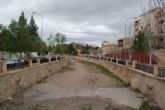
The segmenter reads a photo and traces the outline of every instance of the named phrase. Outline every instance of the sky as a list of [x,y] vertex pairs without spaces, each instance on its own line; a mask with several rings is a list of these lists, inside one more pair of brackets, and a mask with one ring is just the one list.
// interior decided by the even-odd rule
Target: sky
[[[23,10],[29,23],[32,12],[37,12],[43,15],[43,38],[45,41],[49,37],[50,33],[54,33],[61,32],[67,36],[67,42],[72,42],[87,43],[93,45],[100,45],[104,41],[109,41],[113,43],[117,41],[120,38],[124,37],[125,23],[126,19],[131,17],[135,17],[139,16],[142,12],[142,7],[143,3],[142,0],[0,0],[0,8],[1,6],[0,13],[1,17],[0,18],[0,24],[8,25],[13,18],[17,20]],[[39,28],[39,33],[40,31],[41,23],[41,19],[39,15],[34,15],[34,19],[35,19]],[[128,27],[133,27],[133,19],[127,22]]]

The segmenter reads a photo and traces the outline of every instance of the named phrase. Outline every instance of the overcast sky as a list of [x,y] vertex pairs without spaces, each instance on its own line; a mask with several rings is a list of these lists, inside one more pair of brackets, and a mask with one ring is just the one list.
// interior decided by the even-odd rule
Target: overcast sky
[[[140,15],[142,11],[141,7],[142,3],[142,0],[0,0],[0,16],[1,14],[0,20],[0,24],[8,25],[10,22],[12,18],[18,20],[18,18],[23,9],[24,13],[25,11],[25,15],[28,19],[29,21],[32,12],[34,11],[38,12],[42,14],[44,19],[44,39],[46,40],[51,32],[53,33],[60,32],[66,34],[69,43],[73,41],[78,42],[83,42],[87,43],[100,45],[102,41],[109,41],[114,42],[119,38],[124,37],[124,27],[125,21],[127,18],[136,16]],[[40,17],[36,15],[34,17],[37,22],[37,23],[40,28]]]

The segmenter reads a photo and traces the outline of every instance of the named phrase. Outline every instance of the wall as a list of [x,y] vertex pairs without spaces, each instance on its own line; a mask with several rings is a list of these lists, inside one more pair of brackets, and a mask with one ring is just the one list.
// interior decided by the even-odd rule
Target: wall
[[13,71],[7,72],[0,76],[0,102],[2,102],[19,92],[31,86],[37,82],[38,81],[50,75],[58,70],[66,64],[68,60],[66,59],[64,60],[58,61],[45,64],[44,64],[33,66],[32,67],[20,70]]
[[104,60],[90,58],[82,57],[76,57],[76,59],[87,61],[102,65],[103,66],[108,69],[126,82],[130,83],[132,88],[140,90],[141,92],[147,96],[152,99],[163,109],[165,109],[165,79],[157,77],[151,74],[140,71],[132,68],[133,67],[125,66],[108,61]]

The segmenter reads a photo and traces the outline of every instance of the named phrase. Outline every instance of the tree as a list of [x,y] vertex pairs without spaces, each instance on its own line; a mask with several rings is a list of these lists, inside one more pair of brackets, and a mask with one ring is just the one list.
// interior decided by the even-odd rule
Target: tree
[[3,55],[4,51],[9,52],[15,52],[14,36],[13,38],[12,34],[6,26],[2,26],[0,36],[0,49],[2,53],[2,58],[3,60]]
[[28,28],[27,20],[24,15],[24,12],[22,12],[20,18],[19,16],[18,25],[18,29],[17,34],[15,39],[17,47],[17,52],[21,53],[20,54],[20,58],[22,58],[22,53],[26,53],[30,58],[30,54],[33,50],[33,42],[34,44],[32,37],[30,35]]
[[134,43],[132,47],[132,49],[139,52],[143,52],[147,51],[147,47],[148,47],[146,43],[147,41],[146,36],[145,38],[145,33],[142,31],[141,30],[135,38]]
[[32,36],[35,38],[38,38],[39,36],[38,31],[38,27],[35,22],[33,16],[31,16],[31,18],[28,28],[31,35]]
[[45,42],[41,40],[38,34],[38,28],[32,16],[29,24],[27,24],[27,20],[24,14],[24,12],[22,12],[20,18],[19,16],[19,20],[17,21],[13,19],[12,18],[11,22],[8,27],[3,26],[2,30],[1,28],[0,39],[0,50],[3,51],[15,53],[19,53],[20,55],[20,60],[22,57],[22,53],[24,53],[30,57],[31,52],[34,51],[39,51],[41,47],[41,41],[43,45],[42,46],[44,51],[47,51],[47,46]]
[[65,35],[63,34],[60,35],[61,39],[61,45],[63,45],[66,41],[67,40]]
[[87,46],[84,47],[83,46],[80,52],[80,54],[90,54],[89,49],[89,47]]
[[47,39],[49,47],[50,46],[54,46],[55,44],[54,35],[51,33],[48,39]]
[[54,43],[58,43],[56,44],[59,45],[61,44],[60,36],[60,33],[57,33],[54,37]]
[[67,40],[65,35],[60,33],[57,33],[55,36],[55,42],[59,45],[64,45],[64,44],[66,41]]
[[11,40],[10,44],[11,46],[11,50],[8,52],[14,52],[12,53],[17,52],[17,46],[18,48],[16,41],[17,36],[18,32],[18,22],[16,20],[12,19],[11,23],[9,24],[8,29],[11,34],[10,38],[11,37],[12,37]]
[[72,44],[66,44],[62,45],[56,45],[55,49],[55,53],[59,54],[72,55],[76,55],[79,53],[77,51]]
[[[31,18],[30,22],[28,26],[28,30],[30,34],[30,38],[31,36],[33,40],[33,46],[32,44],[33,48],[33,51],[40,52],[41,46],[41,42],[44,42],[40,39],[38,32],[38,26],[37,26],[33,17],[32,15]],[[43,44],[44,43],[42,43],[42,44]],[[44,46],[45,46],[45,45],[44,44]]]
[[55,51],[55,53],[61,54],[65,54],[66,52],[65,51],[66,45],[64,46],[65,43],[67,39],[65,35],[60,33],[58,33],[54,35],[53,36],[52,32],[47,40],[49,44],[48,43],[49,47],[49,50],[51,46],[52,48],[50,49]]

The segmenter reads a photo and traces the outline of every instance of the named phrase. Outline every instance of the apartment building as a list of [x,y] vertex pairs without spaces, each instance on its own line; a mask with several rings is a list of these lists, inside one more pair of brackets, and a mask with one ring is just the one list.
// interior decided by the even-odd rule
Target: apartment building
[[139,16],[137,20],[136,19],[134,24],[135,32],[135,36],[138,35],[138,32],[143,30],[144,31],[145,31],[148,36],[153,38],[155,42],[155,46],[157,47],[161,47],[165,46],[165,9],[163,8],[157,7],[159,8],[156,8],[147,12],[146,12]]
[[113,52],[117,47],[117,45],[113,43],[107,42],[103,42],[102,47],[102,54],[105,55]]
[[133,38],[129,37],[125,37],[127,38],[123,38],[119,39],[117,44],[118,50],[128,49],[131,48],[131,47],[133,43]]

